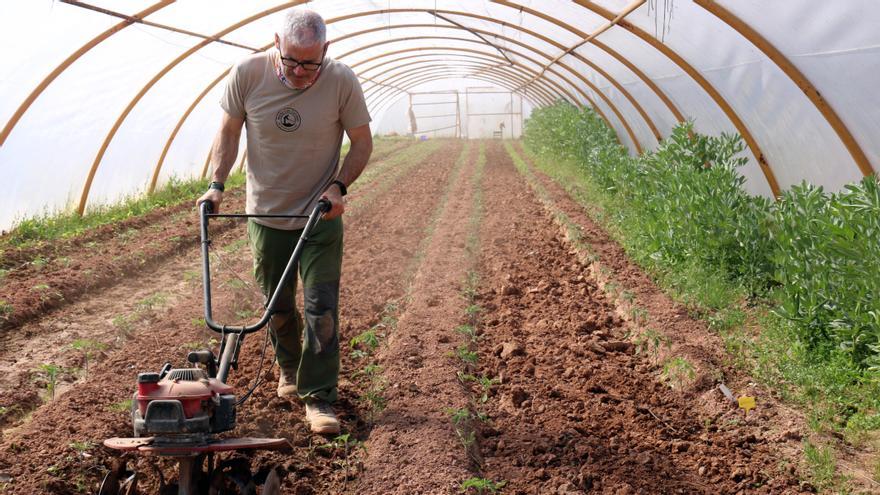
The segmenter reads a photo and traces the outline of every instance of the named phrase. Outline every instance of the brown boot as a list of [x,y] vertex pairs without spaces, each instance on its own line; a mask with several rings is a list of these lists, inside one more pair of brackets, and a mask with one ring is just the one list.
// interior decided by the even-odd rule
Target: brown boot
[[280,397],[295,397],[297,394],[296,370],[286,370],[281,367],[280,372],[279,381],[277,391],[277,395]]
[[322,400],[312,399],[307,402],[305,406],[306,410],[306,419],[310,424],[310,428],[312,432],[324,435],[336,435],[340,433],[340,425],[335,413],[330,404]]

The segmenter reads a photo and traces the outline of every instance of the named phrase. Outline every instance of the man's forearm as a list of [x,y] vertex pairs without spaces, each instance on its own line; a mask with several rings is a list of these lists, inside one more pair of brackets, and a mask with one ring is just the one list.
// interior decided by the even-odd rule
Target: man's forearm
[[225,182],[237,158],[239,145],[240,133],[221,128],[216,135],[212,149],[211,162],[213,167],[212,180],[218,182]]
[[365,142],[352,142],[349,152],[346,156],[337,178],[348,186],[350,185],[360,176],[368,162],[372,151],[372,140]]

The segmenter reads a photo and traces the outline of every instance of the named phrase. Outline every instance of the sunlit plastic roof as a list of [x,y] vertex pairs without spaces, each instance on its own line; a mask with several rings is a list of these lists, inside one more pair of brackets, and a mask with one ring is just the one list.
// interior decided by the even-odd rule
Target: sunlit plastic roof
[[328,23],[329,55],[349,65],[360,75],[376,129],[406,133],[394,122],[405,122],[406,101],[413,92],[490,86],[518,96],[524,112],[560,99],[595,108],[633,153],[653,149],[680,120],[693,120],[699,133],[739,132],[748,144],[747,186],[752,193],[770,196],[804,180],[835,190],[877,170],[880,163],[880,70],[880,14],[875,1],[647,0],[507,1],[393,0],[288,2],[95,0],[91,1],[3,0],[0,33],[4,47],[0,71],[0,164],[6,192],[0,200],[0,229],[39,213],[104,204],[151,189],[173,177],[204,176],[210,146],[220,118],[219,96],[227,70],[243,55],[270,47],[281,10],[304,4],[322,14]]

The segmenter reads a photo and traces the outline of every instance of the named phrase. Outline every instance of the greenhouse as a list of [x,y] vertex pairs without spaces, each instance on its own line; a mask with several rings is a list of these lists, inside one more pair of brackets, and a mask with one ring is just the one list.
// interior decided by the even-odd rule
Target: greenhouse
[[377,494],[880,493],[880,101],[880,12],[872,1],[644,0],[351,0],[347,1],[3,0],[0,29],[5,46],[0,81],[0,170],[6,189],[0,203],[0,493]]

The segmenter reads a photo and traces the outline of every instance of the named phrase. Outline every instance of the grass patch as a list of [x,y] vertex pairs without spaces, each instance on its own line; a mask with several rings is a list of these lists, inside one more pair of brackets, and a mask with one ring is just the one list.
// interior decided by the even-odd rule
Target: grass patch
[[[82,217],[75,212],[65,212],[41,215],[21,220],[0,239],[0,249],[25,247],[36,243],[74,236],[103,225],[120,222],[129,218],[143,215],[157,208],[174,205],[186,201],[193,201],[207,190],[208,180],[197,179],[189,180],[171,178],[163,187],[148,195],[133,196],[113,205],[90,208]],[[244,184],[244,174],[232,174],[227,181],[227,189],[238,187]]]

